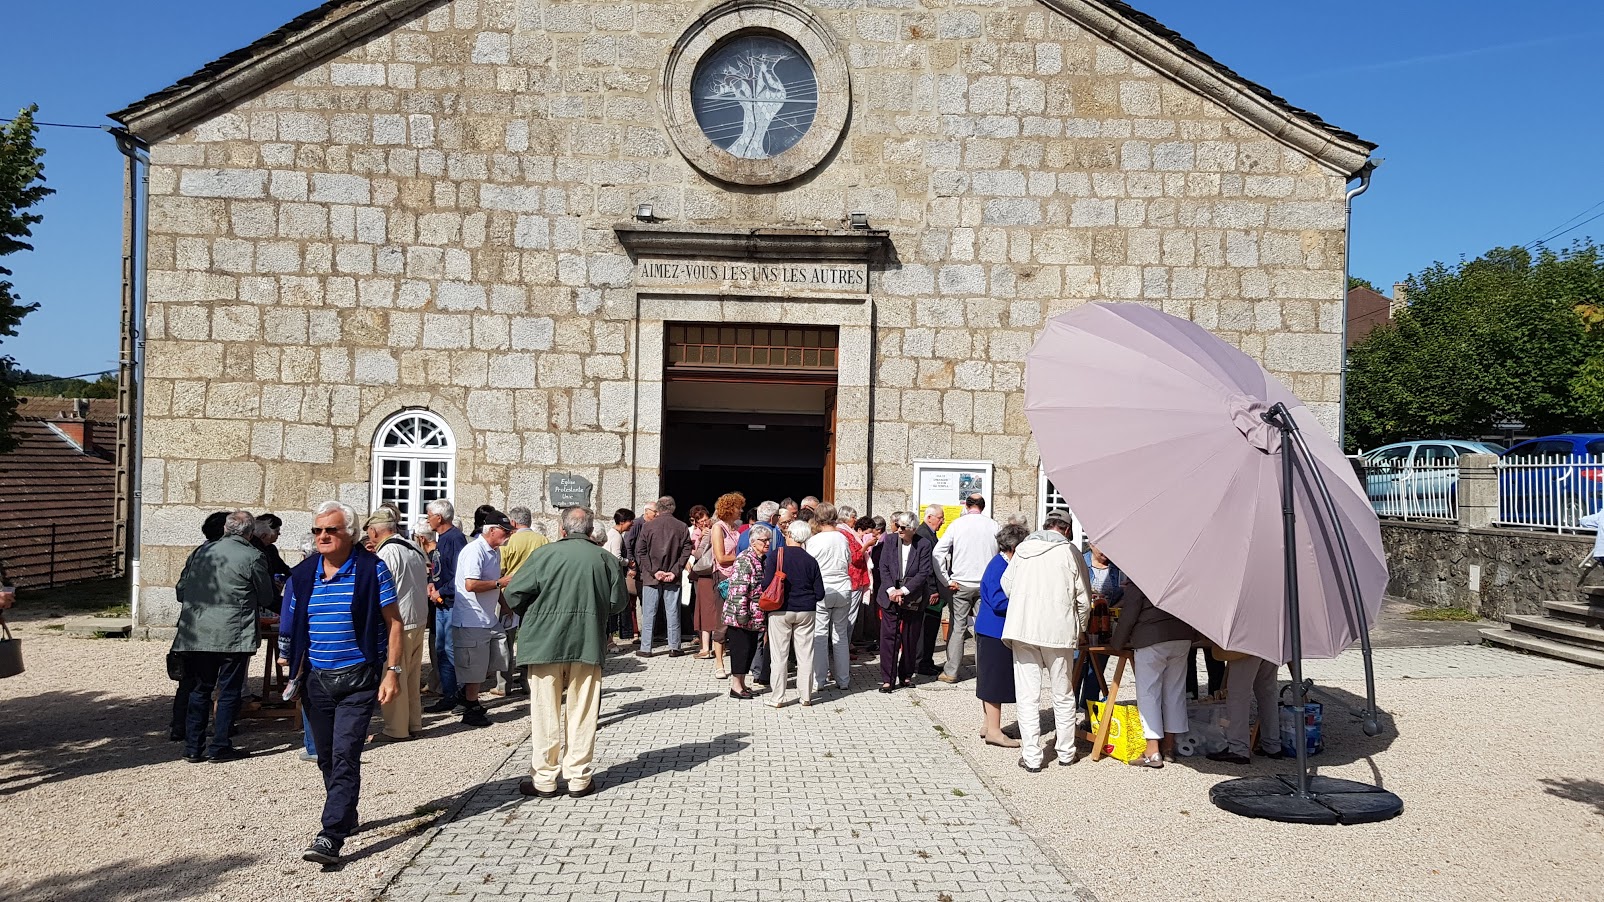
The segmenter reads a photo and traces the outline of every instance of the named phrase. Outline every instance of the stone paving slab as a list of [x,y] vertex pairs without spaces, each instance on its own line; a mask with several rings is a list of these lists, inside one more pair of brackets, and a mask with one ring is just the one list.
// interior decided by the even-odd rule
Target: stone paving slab
[[816,695],[814,707],[771,709],[760,701],[731,700],[708,661],[615,657],[608,662],[598,743],[598,792],[586,799],[524,799],[516,784],[529,771],[527,745],[510,759],[392,882],[385,899],[557,900],[759,902],[764,900],[970,902],[1092,899],[1091,894],[1034,842],[908,692],[881,695],[871,668],[856,668],[853,690]]

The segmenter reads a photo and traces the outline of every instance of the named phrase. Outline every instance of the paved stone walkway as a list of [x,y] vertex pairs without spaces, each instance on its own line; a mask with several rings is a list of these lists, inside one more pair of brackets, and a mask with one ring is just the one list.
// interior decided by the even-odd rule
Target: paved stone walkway
[[[1448,645],[1433,647],[1390,647],[1373,649],[1373,661],[1377,680],[1518,677],[1543,674],[1565,675],[1589,673],[1590,668],[1558,660],[1477,645]],[[1304,663],[1304,676],[1321,682],[1362,681],[1364,672],[1362,652],[1356,647],[1331,660],[1311,660]],[[1287,679],[1287,671],[1282,669],[1282,678]]]
[[827,691],[811,708],[770,709],[761,702],[731,700],[709,662],[659,657],[647,662],[630,656],[611,658],[606,676],[597,759],[600,790],[586,799],[524,799],[516,790],[529,765],[526,743],[395,879],[384,898],[398,902],[426,899],[709,902],[765,900],[971,902],[1091,899],[1084,886],[1061,870],[1025,832],[908,692],[880,695],[877,675],[860,666],[850,692]]

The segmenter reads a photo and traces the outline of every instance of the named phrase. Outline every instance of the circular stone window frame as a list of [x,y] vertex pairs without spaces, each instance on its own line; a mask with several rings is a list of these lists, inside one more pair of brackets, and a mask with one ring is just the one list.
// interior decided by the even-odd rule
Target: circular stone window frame
[[[832,32],[822,21],[802,9],[776,0],[732,0],[704,13],[692,23],[671,50],[664,75],[661,101],[669,137],[686,161],[712,179],[745,186],[779,185],[799,178],[817,169],[837,146],[844,134],[851,107],[851,83],[848,62]],[[796,144],[772,158],[757,160],[738,157],[713,143],[703,132],[693,109],[692,86],[699,63],[712,51],[731,39],[748,34],[767,34],[798,46],[813,66],[818,98],[812,127]]]

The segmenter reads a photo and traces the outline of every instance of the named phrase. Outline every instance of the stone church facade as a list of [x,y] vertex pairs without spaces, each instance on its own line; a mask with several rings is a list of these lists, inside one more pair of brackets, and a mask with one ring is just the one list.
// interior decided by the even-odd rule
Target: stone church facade
[[427,498],[449,493],[464,514],[480,503],[525,504],[551,519],[550,479],[569,475],[591,484],[597,510],[633,507],[675,485],[696,500],[744,466],[799,480],[877,514],[913,505],[913,459],[988,461],[994,510],[1036,513],[1044,502],[1038,458],[1023,411],[1024,358],[1046,318],[1092,300],[1140,301],[1203,324],[1263,362],[1334,429],[1341,357],[1346,189],[1373,147],[1249,83],[1141,13],[1113,0],[753,0],[589,3],[572,0],[335,0],[116,115],[151,151],[142,451],[142,621],[151,626],[174,621],[173,583],[208,511],[234,506],[281,513],[290,543],[309,525],[309,507],[335,497],[366,511],[384,497],[418,510]]

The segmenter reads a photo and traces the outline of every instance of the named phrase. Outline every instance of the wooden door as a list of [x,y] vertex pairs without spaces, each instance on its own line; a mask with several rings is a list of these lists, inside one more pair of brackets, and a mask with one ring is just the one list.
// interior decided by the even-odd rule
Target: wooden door
[[823,477],[823,497],[835,503],[836,451],[837,447],[836,432],[837,417],[836,390],[831,388],[826,395],[826,402],[828,406],[826,413],[826,450]]

